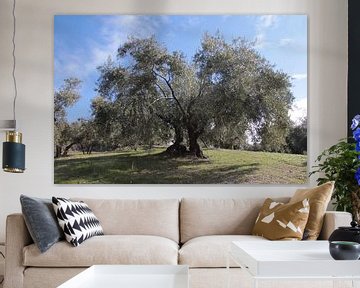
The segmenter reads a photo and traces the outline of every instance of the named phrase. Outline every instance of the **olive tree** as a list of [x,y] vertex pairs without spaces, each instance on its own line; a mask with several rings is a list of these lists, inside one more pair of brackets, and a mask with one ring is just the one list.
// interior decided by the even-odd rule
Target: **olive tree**
[[290,89],[291,84],[288,75],[276,69],[254,49],[251,43],[241,39],[236,39],[229,43],[219,34],[214,35],[204,34],[201,45],[190,61],[181,51],[169,51],[153,37],[141,39],[137,38],[129,38],[127,42],[119,47],[117,61],[108,61],[99,68],[100,75],[97,87],[98,94],[113,108],[116,116],[112,117],[124,131],[130,126],[129,135],[133,135],[133,142],[151,141],[167,129],[171,129],[174,143],[166,150],[176,155],[187,153],[200,158],[204,157],[198,141],[203,137],[215,142],[217,131],[232,130],[238,139],[244,139],[246,131],[251,128],[265,141],[269,138],[278,140],[273,145],[284,145],[289,123],[288,111],[291,106],[293,99]]

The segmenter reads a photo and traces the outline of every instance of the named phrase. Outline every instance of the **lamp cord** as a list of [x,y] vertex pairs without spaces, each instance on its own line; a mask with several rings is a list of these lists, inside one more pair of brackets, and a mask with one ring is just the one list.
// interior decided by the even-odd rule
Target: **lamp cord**
[[[0,255],[5,259],[5,255],[0,251]],[[1,282],[0,280],[0,285],[4,282],[4,278],[1,279],[0,277]]]
[[[12,76],[14,85],[14,89],[15,93],[13,103],[13,119],[15,122],[16,124],[16,103],[18,91],[17,90],[17,84],[15,75],[16,67],[16,58],[15,54],[16,46],[15,40],[16,32],[16,17],[15,12],[16,4],[16,0],[13,0],[13,7],[12,11],[13,21],[13,31],[12,40],[13,48],[12,52],[13,62]],[[16,131],[16,127],[15,125],[15,129]]]

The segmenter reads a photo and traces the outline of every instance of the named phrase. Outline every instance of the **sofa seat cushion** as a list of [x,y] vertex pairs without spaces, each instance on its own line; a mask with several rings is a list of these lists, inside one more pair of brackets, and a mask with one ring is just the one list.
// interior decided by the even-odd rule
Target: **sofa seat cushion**
[[[230,246],[232,241],[269,241],[264,238],[259,236],[245,235],[216,235],[214,236],[203,236],[191,239],[182,246],[179,252],[179,264],[186,265],[196,268],[219,268],[227,266],[227,257]],[[230,260],[230,267],[240,267],[234,261]]]
[[47,251],[41,254],[39,250],[34,244],[24,247],[23,254],[23,261],[25,266],[42,267],[86,267],[97,264],[163,264],[176,265],[178,261],[178,244],[170,239],[158,236],[138,235],[105,235],[103,236],[96,236],[88,240],[76,248],[67,242],[63,241],[57,243]]

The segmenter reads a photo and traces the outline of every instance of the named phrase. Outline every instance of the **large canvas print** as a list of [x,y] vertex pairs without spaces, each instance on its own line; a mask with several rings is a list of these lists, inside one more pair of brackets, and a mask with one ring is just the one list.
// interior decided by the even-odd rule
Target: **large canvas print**
[[54,180],[56,184],[284,184],[307,184],[307,15],[125,15],[59,15],[54,18]]

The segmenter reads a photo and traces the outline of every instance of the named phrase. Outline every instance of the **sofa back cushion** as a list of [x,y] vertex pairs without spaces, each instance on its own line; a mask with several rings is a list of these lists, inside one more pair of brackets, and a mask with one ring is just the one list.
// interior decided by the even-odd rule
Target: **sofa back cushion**
[[179,199],[142,199],[138,200],[110,199],[84,199],[76,198],[77,201],[81,200],[85,202],[97,217],[103,229],[105,235],[152,235],[165,237],[179,243],[179,222],[178,218],[179,208]]
[[[184,243],[189,240],[196,237],[208,235],[247,235],[251,234],[254,224],[264,200],[263,198],[255,199],[205,199],[185,198],[181,200],[180,211],[180,235],[181,243]],[[288,202],[289,198],[276,199],[283,202]]]

